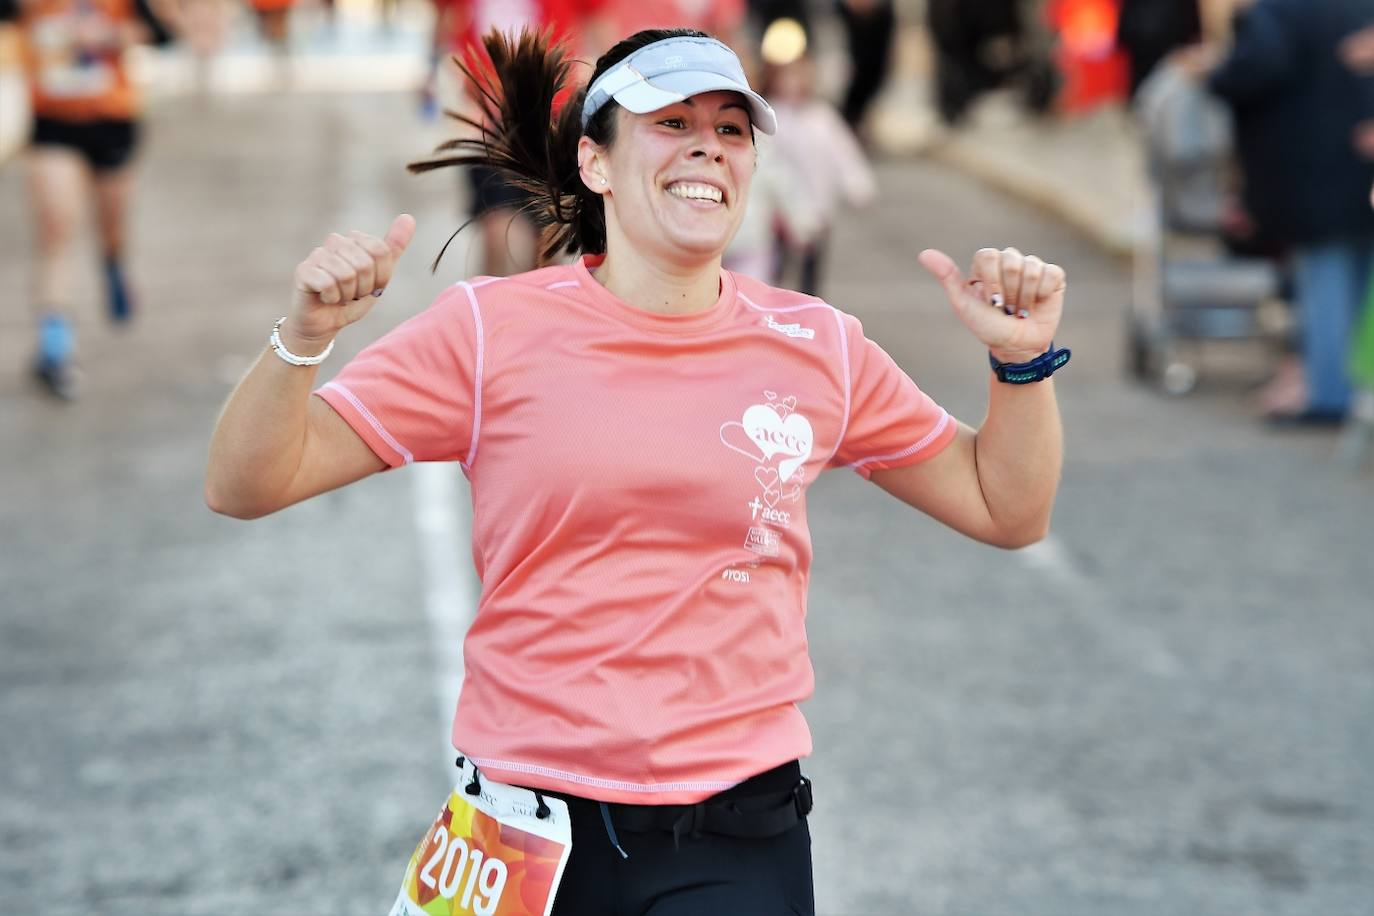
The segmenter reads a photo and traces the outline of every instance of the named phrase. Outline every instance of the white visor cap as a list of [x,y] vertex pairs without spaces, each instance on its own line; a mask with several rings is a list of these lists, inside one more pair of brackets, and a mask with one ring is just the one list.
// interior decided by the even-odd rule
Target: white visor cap
[[582,126],[584,131],[595,113],[612,100],[635,114],[649,113],[705,92],[724,90],[741,93],[747,101],[752,125],[765,134],[775,134],[777,117],[766,100],[750,88],[739,60],[730,48],[716,39],[696,37],[674,37],[652,43],[634,52],[601,75],[589,86],[582,112]]

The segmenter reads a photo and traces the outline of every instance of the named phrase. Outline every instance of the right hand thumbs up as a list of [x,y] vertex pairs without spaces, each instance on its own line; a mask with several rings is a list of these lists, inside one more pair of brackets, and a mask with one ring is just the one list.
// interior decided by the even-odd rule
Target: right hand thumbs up
[[294,308],[288,322],[292,335],[306,342],[325,345],[342,328],[360,319],[367,313],[391,280],[396,262],[414,236],[416,225],[414,218],[407,213],[395,218],[383,239],[354,230],[346,236],[333,233],[296,267]]

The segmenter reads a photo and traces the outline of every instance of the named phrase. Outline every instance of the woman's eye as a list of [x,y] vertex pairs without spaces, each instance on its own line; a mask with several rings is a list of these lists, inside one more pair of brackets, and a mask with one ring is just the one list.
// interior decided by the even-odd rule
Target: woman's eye
[[743,134],[743,130],[738,125],[732,124],[725,124],[718,129],[723,133],[738,136]]
[[677,128],[683,127],[683,121],[679,118],[669,118],[661,121],[660,124],[670,127]]

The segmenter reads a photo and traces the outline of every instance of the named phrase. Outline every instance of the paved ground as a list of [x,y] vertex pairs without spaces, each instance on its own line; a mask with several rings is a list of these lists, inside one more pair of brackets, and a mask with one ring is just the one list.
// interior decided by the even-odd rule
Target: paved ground
[[[930,243],[965,256],[981,244],[1015,244],[1066,264],[1074,285],[1062,340],[1076,352],[1060,383],[1069,452],[1053,540],[1012,555],[962,541],[850,475],[830,475],[814,488],[811,512],[817,557],[809,619],[819,690],[806,709],[816,734],[814,843],[820,911],[828,916],[1161,916],[1369,916],[1374,906],[1374,615],[1369,614],[1369,519],[1374,517],[1374,482],[1335,469],[1328,435],[1269,435],[1250,421],[1243,398],[1257,355],[1212,354],[1230,365],[1186,400],[1167,401],[1122,382],[1119,361],[1127,280],[1118,263],[1070,231],[947,170],[911,161],[882,166],[883,202],[839,231],[830,291],[927,389],[964,419],[978,420],[984,401],[982,357],[912,261]],[[325,94],[233,97],[206,107],[171,100],[156,111],[134,232],[145,314],[127,334],[103,327],[90,278],[83,278],[82,338],[88,397],[70,408],[39,400],[21,375],[30,333],[22,295],[12,291],[0,344],[0,735],[0,912],[134,914],[379,913],[389,904],[410,850],[443,795],[446,712],[434,696],[453,641],[432,637],[433,585],[414,506],[433,483],[410,471],[386,475],[250,525],[211,516],[199,498],[205,443],[218,406],[282,310],[291,267],[328,229],[383,226],[401,208],[421,218],[408,269],[373,317],[339,346],[346,356],[466,271],[462,249],[432,278],[426,264],[456,224],[450,177],[408,178],[399,167],[434,142],[413,120],[409,96]],[[25,274],[26,228],[0,222],[0,261],[7,279]],[[0,169],[0,207],[24,213],[20,172]]]

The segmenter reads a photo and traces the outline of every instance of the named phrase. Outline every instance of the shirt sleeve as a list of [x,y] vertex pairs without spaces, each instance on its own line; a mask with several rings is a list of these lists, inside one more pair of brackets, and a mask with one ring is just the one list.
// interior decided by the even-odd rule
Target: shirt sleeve
[[848,417],[839,447],[831,461],[832,466],[848,466],[868,480],[872,471],[915,464],[935,456],[953,440],[957,431],[957,422],[941,407],[920,389],[883,349],[865,336],[860,321],[844,314],[843,321],[850,388]]
[[472,460],[480,417],[480,394],[483,348],[480,313],[474,291],[465,283],[447,289],[424,312],[406,321],[363,350],[332,379],[316,391],[391,468],[417,461],[458,461],[466,465]]

